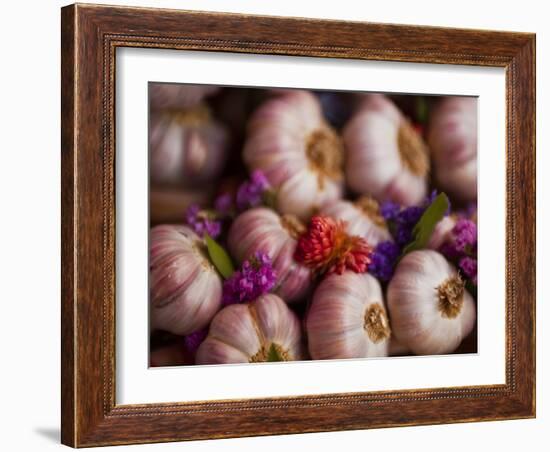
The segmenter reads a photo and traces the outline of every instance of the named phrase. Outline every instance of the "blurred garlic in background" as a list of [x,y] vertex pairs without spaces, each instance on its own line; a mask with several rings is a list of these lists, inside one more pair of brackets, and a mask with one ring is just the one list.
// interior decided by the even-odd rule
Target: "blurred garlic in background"
[[439,252],[428,250],[412,251],[404,256],[399,263],[387,290],[387,299],[393,333],[399,342],[416,354],[423,355],[451,353],[457,349],[462,341],[472,330],[475,324],[476,310],[473,298],[465,288],[463,281],[455,268]]
[[325,278],[316,289],[313,298],[306,320],[309,352],[313,359],[335,359],[377,357],[388,356],[388,351],[391,333],[389,320],[385,309],[381,287],[376,278],[367,273],[362,274],[346,271],[342,275],[332,274]]
[[272,294],[264,294],[254,301],[246,304],[236,304],[230,305],[221,310],[213,319],[207,338],[201,344],[197,352],[196,364],[214,364],[266,362],[271,360],[282,361],[292,361],[305,359],[299,318],[290,310],[282,299]]
[[444,98],[437,103],[430,115],[428,134],[428,142],[433,156],[435,179],[439,187],[457,200],[464,202],[477,200],[477,99],[470,97],[460,97],[454,96]]
[[285,301],[290,303],[299,300],[305,296],[312,282],[312,278],[310,270],[295,261],[293,257],[297,244],[297,239],[301,233],[305,232],[305,227],[299,220],[291,215],[285,215],[281,216],[271,209],[261,207],[257,207],[244,212],[235,219],[230,229],[228,237],[228,247],[232,255],[240,263],[260,252],[265,253],[271,258],[276,275],[277,282],[273,292],[282,297]]
[[343,135],[346,152],[345,172],[348,186],[357,193],[370,195],[380,201],[390,200],[406,206],[420,203],[427,195],[427,178],[430,166],[427,146],[420,135],[389,98],[381,94],[369,94],[364,96],[356,111],[344,128]]
[[369,244],[374,247],[380,242],[391,240],[391,236],[385,221],[380,212],[378,202],[372,198],[364,196],[354,202],[346,200],[337,200],[327,204],[320,209],[320,214],[329,216],[337,220],[342,220],[346,222],[346,232],[350,235],[355,235],[366,239]]
[[206,326],[221,306],[222,290],[222,279],[207,257],[203,242],[190,228],[183,226],[160,225],[150,230],[150,318],[151,328],[164,330],[179,335],[187,335]]
[[169,110],[152,113],[150,121],[150,174],[151,184],[157,186],[190,186],[211,181],[219,176],[227,159],[227,150],[229,142],[229,134],[226,127],[215,120],[206,104],[200,104],[190,109],[184,110]]
[[221,88],[216,86],[185,84],[163,83],[150,83],[149,96],[150,104],[153,110],[187,109],[193,107],[199,103],[207,96],[217,93]]
[[320,103],[316,97],[308,91],[298,90],[281,90],[273,97],[264,102],[254,113],[249,121],[248,134],[243,153],[243,158],[250,170],[261,169],[271,185],[277,192],[276,207],[279,212],[293,214],[305,221],[320,207],[326,203],[341,197],[343,188],[343,175],[342,171],[343,149],[341,139],[324,118]]

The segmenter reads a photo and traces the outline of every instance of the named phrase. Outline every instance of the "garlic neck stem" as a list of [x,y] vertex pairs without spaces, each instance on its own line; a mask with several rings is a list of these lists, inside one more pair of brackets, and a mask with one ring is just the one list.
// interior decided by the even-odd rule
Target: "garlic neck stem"
[[439,309],[443,317],[452,319],[458,316],[461,311],[464,299],[464,282],[458,274],[451,277],[446,280],[440,285],[437,288],[439,303]]
[[306,154],[311,166],[318,174],[318,184],[320,189],[323,189],[325,178],[336,180],[342,179],[343,147],[341,140],[334,130],[327,125],[324,125],[310,134],[306,142]]
[[356,207],[360,209],[374,224],[380,227],[386,227],[386,223],[380,212],[379,206],[378,202],[374,199],[368,196],[363,196],[355,202]]
[[209,107],[205,104],[200,104],[190,108],[185,109],[171,110],[166,111],[167,115],[172,118],[180,124],[193,127],[197,127],[211,120],[211,115]]
[[369,338],[374,344],[390,337],[391,331],[389,324],[388,318],[383,308],[380,303],[374,303],[366,310],[364,318],[364,328]]
[[295,216],[290,214],[286,214],[281,217],[280,223],[283,227],[290,235],[293,239],[297,239],[306,232],[306,228],[300,220]]
[[398,131],[398,147],[401,160],[404,166],[415,175],[422,177],[424,177],[428,174],[429,168],[428,149],[418,132],[412,127],[410,123],[405,121],[403,122]]

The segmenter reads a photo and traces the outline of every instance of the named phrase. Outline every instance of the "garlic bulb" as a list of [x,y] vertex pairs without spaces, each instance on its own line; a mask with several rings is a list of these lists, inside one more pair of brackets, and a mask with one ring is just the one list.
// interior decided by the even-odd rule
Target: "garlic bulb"
[[343,136],[346,152],[345,172],[348,185],[355,191],[362,194],[368,194],[379,200],[389,200],[408,206],[420,203],[427,195],[427,177],[429,170],[428,150],[421,137],[393,103],[385,95],[369,94],[364,97],[357,110],[343,130]]
[[306,320],[309,351],[312,359],[329,359],[358,358],[388,356],[389,340],[391,334],[388,317],[384,305],[381,287],[377,279],[367,273],[362,274],[346,271],[342,275],[332,274],[325,278],[316,289]]
[[258,251],[264,252],[271,258],[276,275],[277,281],[273,292],[277,294],[287,302],[291,302],[299,300],[305,296],[311,284],[311,275],[310,270],[296,262],[293,257],[296,248],[298,236],[305,231],[304,226],[294,217],[290,215],[279,216],[276,212],[267,208],[260,207],[246,210],[236,218],[231,226],[228,237],[228,245],[231,255],[241,263],[246,259],[254,255]]
[[450,353],[457,349],[464,338],[472,331],[476,316],[476,309],[471,295],[465,290],[464,283],[454,267],[439,252],[428,250],[410,252],[399,262],[394,275],[388,286],[387,298],[393,333],[399,342],[416,354],[441,354]]
[[437,250],[443,245],[451,233],[457,221],[455,216],[449,215],[439,221],[436,225],[431,236],[427,246],[428,249]]
[[208,335],[197,351],[196,364],[250,363],[267,361],[270,351],[273,347],[280,361],[287,361],[300,360],[304,358],[300,324],[298,318],[277,295],[265,294],[249,304],[236,304],[230,305],[221,310],[214,318],[211,324]]
[[475,98],[454,96],[445,98],[436,106],[430,117],[428,140],[433,155],[435,178],[440,188],[462,202],[477,200],[477,102]]
[[217,92],[220,88],[215,86],[201,85],[176,84],[168,83],[152,83],[150,86],[149,97],[151,106],[155,109],[187,109],[196,105],[206,97]]
[[202,104],[189,110],[159,112],[151,114],[150,133],[150,176],[152,184],[176,186],[187,185],[210,181],[217,177],[221,173],[226,160],[229,141],[229,135],[225,126],[211,118],[209,108]]
[[178,335],[186,335],[206,326],[220,307],[222,294],[222,282],[221,278],[206,256],[203,242],[192,230],[185,226],[160,225],[153,228],[150,233],[150,297],[151,301],[150,316],[152,329],[162,329]]
[[389,232],[385,221],[380,213],[377,201],[369,197],[365,196],[354,202],[346,200],[338,200],[327,204],[321,208],[320,214],[329,216],[335,219],[346,221],[346,232],[350,235],[355,235],[366,239],[369,244],[374,247],[380,242],[391,240],[391,236]]
[[251,170],[259,169],[263,171],[270,183],[277,191],[277,210],[284,214],[292,214],[306,221],[317,209],[327,202],[341,198],[343,186],[342,162],[343,156],[343,148],[340,138],[324,119],[320,103],[314,95],[306,91],[296,90],[281,93],[265,102],[251,117],[243,155],[245,162]]

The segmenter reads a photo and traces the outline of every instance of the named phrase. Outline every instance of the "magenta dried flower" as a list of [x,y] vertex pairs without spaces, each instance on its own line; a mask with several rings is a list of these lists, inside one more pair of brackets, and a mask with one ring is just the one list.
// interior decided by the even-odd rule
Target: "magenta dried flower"
[[459,219],[451,232],[450,238],[441,248],[442,253],[451,259],[456,258],[469,253],[475,253],[477,250],[477,226],[473,221],[465,219]]
[[265,253],[258,251],[254,256],[243,262],[241,269],[234,272],[233,275],[224,282],[222,302],[225,305],[255,300],[259,296],[268,292],[274,287],[276,280],[276,274],[272,266],[271,258]]
[[203,238],[206,233],[213,238],[215,238],[219,236],[221,232],[221,223],[217,218],[216,213],[208,210],[201,210],[197,204],[192,204],[187,208],[185,216],[187,224],[193,229],[196,234]]
[[467,256],[460,258],[458,265],[466,277],[467,277],[471,280],[473,284],[477,285],[477,259]]
[[192,333],[184,337],[184,343],[186,348],[190,353],[195,354],[197,350],[200,345],[208,335],[208,326]]
[[251,207],[255,207],[261,205],[263,202],[265,192],[271,189],[271,187],[264,173],[259,170],[255,170],[251,175],[250,180],[242,183],[238,189],[236,198],[237,206],[241,211]]
[[390,280],[393,275],[396,263],[401,251],[399,246],[393,242],[389,241],[379,242],[372,255],[370,264],[368,270],[368,272],[382,281],[386,282]]

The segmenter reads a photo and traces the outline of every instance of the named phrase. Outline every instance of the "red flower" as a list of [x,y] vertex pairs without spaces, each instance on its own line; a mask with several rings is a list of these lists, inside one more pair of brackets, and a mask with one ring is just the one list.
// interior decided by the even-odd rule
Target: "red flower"
[[347,268],[357,273],[365,273],[371,260],[372,249],[364,238],[353,236],[349,236],[345,231],[346,224],[342,221],[336,221],[330,217],[320,216],[314,216],[311,221],[307,232],[302,235],[298,241],[295,256],[296,260],[311,268],[318,273],[333,273],[342,274]]

